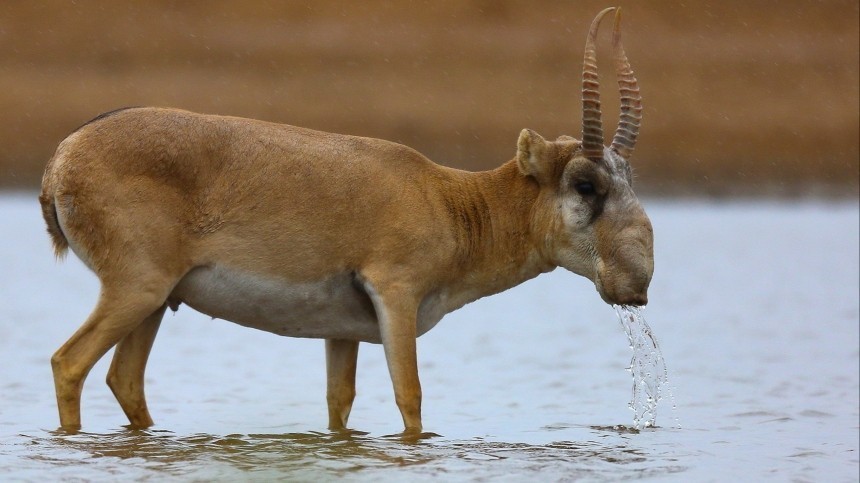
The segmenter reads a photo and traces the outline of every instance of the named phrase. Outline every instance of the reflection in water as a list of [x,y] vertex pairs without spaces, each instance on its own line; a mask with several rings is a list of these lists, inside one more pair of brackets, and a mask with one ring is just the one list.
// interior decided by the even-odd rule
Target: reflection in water
[[630,447],[616,435],[626,432],[614,427],[591,428],[596,440],[604,431],[613,442],[608,444],[595,441],[574,442],[562,441],[539,445],[488,441],[477,439],[466,441],[446,441],[441,437],[406,441],[398,437],[373,437],[358,431],[325,433],[319,432],[272,434],[225,435],[196,434],[180,436],[168,431],[129,430],[103,434],[81,433],[70,435],[54,432],[30,438],[31,458],[48,465],[66,469],[75,468],[79,477],[97,477],[106,473],[128,474],[127,467],[134,466],[139,473],[137,478],[160,477],[228,478],[242,474],[243,479],[323,476],[371,479],[404,469],[409,475],[438,475],[451,471],[476,477],[499,475],[499,464],[522,475],[533,471],[546,480],[581,476],[606,477],[635,474],[641,476],[674,473],[685,469],[667,461],[653,461],[641,450]]

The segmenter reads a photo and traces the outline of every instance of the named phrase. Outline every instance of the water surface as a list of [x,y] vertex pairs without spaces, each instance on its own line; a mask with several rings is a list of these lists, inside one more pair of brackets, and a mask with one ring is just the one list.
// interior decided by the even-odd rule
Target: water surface
[[590,282],[559,270],[451,314],[419,341],[425,428],[442,436],[408,443],[388,435],[402,430],[380,346],[361,345],[357,397],[349,424],[355,432],[335,435],[326,430],[323,342],[283,338],[198,315],[186,307],[166,316],[154,347],[147,375],[147,395],[156,426],[146,431],[132,431],[104,382],[109,357],[99,363],[88,378],[83,397],[83,432],[74,436],[58,433],[49,357],[82,322],[96,300],[98,282],[72,255],[64,264],[55,264],[33,194],[0,197],[0,438],[0,481],[82,480],[335,480],[365,481],[392,480],[615,480],[644,477],[650,480],[699,481],[741,480],[856,481],[858,472],[858,317],[858,203],[745,203],[645,202],[655,228],[656,269],[646,315],[665,356],[683,429],[676,429],[666,400],[657,409],[658,427],[632,431],[629,344],[612,308],[602,303]]

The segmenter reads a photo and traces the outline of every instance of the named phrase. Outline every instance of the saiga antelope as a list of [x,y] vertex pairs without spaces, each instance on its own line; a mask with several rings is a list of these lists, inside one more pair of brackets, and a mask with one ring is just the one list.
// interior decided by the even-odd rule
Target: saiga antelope
[[[51,358],[61,426],[72,431],[80,428],[80,399],[83,381],[94,364],[112,347],[116,346],[106,381],[134,428],[153,425],[144,397],[144,369],[165,309],[185,304],[204,314],[280,335],[325,339],[329,428],[345,429],[355,394],[356,361],[359,342],[382,343],[406,435],[421,432],[421,396],[416,357],[416,338],[434,327],[444,315],[476,299],[505,290],[559,266],[592,280],[604,301],[614,304],[645,305],[653,267],[652,227],[633,191],[629,163],[639,129],[641,106],[638,86],[620,41],[619,10],[609,7],[596,16],[587,35],[583,71],[583,140],[562,136],[550,142],[528,128],[520,133],[515,158],[492,171],[472,173],[439,166],[412,149],[389,141],[327,133],[261,121],[159,108],[131,108],[104,114],[83,125],[61,142],[46,168],[39,202],[58,258],[70,248],[99,278],[102,291],[89,319]],[[621,95],[621,120],[609,148],[603,146],[595,40],[601,18],[614,10],[613,56]]]

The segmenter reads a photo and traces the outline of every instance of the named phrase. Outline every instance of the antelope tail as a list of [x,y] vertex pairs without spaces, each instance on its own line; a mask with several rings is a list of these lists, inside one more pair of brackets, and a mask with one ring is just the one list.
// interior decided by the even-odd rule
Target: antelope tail
[[56,205],[56,189],[53,176],[51,171],[54,164],[54,158],[48,164],[43,178],[42,191],[39,197],[43,218],[46,224],[48,232],[51,238],[55,255],[57,259],[62,259],[66,254],[69,247],[68,241],[59,224]]

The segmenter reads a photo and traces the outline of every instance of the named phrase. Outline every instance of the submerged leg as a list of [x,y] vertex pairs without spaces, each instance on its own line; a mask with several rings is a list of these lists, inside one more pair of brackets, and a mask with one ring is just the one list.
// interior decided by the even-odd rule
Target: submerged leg
[[137,327],[130,333],[120,340],[116,347],[110,368],[107,375],[107,383],[128,418],[132,428],[144,428],[152,426],[153,422],[147,407],[144,390],[144,377],[147,360],[166,308],[166,303],[151,314]]
[[61,426],[63,429],[78,430],[81,424],[80,409],[80,399],[84,380],[95,363],[114,345],[138,326],[147,317],[164,304],[167,294],[151,290],[122,288],[114,289],[103,287],[99,300],[94,310],[87,320],[61,348],[57,350],[51,359]]
[[327,389],[327,398],[329,417],[329,429],[334,430],[345,429],[355,396],[355,381],[359,341],[336,339],[327,339],[325,343],[326,349]]

